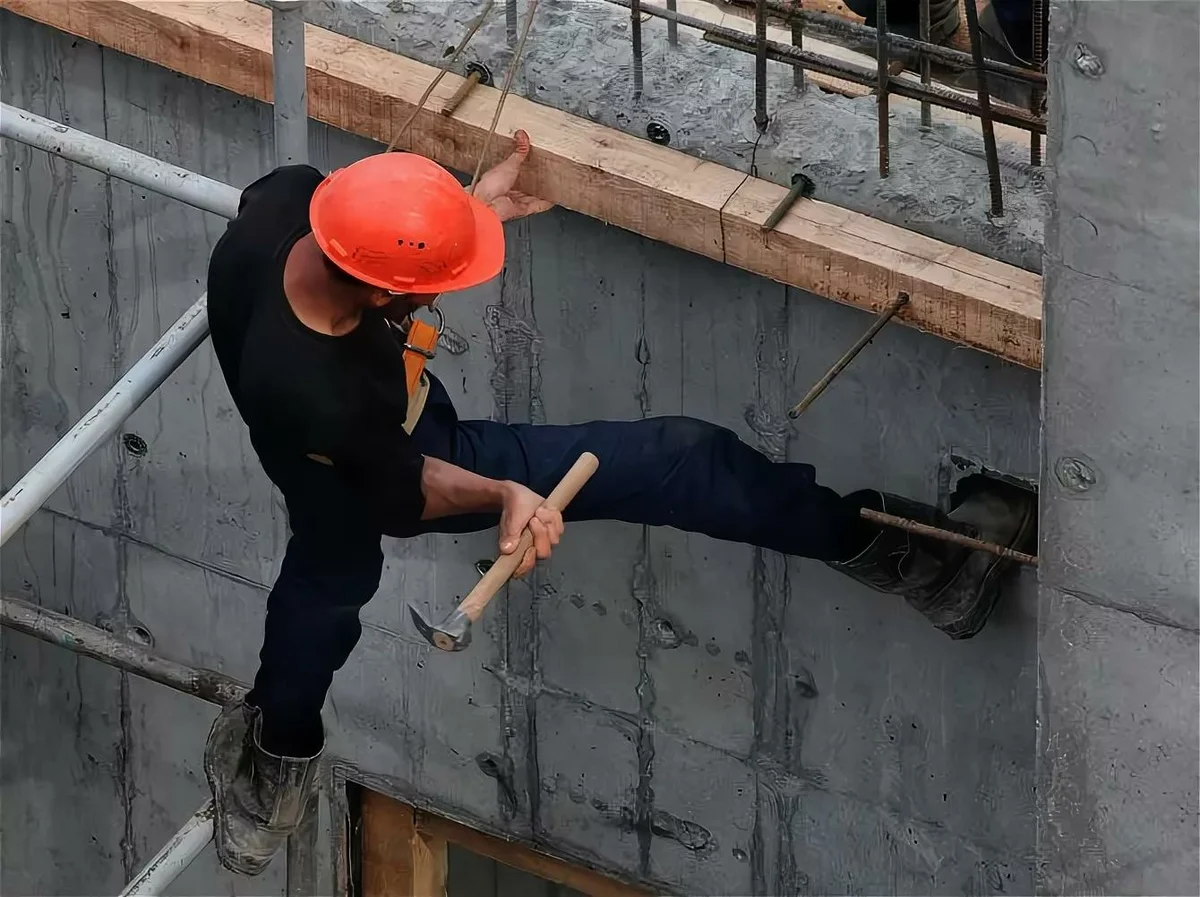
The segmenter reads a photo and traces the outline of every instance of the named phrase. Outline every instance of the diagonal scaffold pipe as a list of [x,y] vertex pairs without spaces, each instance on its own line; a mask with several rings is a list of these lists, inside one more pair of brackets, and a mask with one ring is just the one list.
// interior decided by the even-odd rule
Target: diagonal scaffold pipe
[[[201,296],[123,376],[0,500],[0,547],[14,535],[94,450],[113,436],[127,418],[163,383],[208,335],[206,296]],[[234,187],[11,106],[0,103],[0,135],[224,217],[235,217],[242,192]]]

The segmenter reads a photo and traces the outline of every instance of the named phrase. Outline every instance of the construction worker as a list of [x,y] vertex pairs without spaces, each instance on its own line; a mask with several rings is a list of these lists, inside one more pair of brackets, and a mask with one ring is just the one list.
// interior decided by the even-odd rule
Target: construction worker
[[992,555],[868,524],[859,517],[864,505],[1019,548],[1031,532],[1035,503],[1022,492],[992,483],[961,492],[948,516],[924,504],[873,490],[843,496],[817,483],[811,465],[773,462],[721,426],[680,416],[562,426],[512,425],[490,420],[459,420],[445,389],[423,364],[434,349],[436,330],[425,320],[436,297],[484,283],[501,273],[506,255],[503,222],[550,207],[513,189],[530,145],[519,131],[513,156],[482,177],[472,197],[448,171],[418,154],[389,153],[370,156],[324,177],[312,166],[282,166],[249,186],[209,262],[208,297],[213,347],[264,470],[285,497],[291,534],[281,568],[269,596],[259,668],[247,700],[224,709],[210,732],[204,763],[217,808],[216,846],[223,865],[242,874],[259,874],[316,801],[318,764],[325,743],[321,712],[328,688],[360,638],[359,612],[378,589],[382,566],[381,538],[499,529],[500,551],[510,554],[526,526],[534,537],[517,575],[549,556],[563,533],[563,515],[542,506],[543,497],[585,449],[599,457],[599,469],[570,506],[566,517],[665,526],[818,560],[882,592],[902,597],[953,638],[978,633],[995,604],[1001,561]]

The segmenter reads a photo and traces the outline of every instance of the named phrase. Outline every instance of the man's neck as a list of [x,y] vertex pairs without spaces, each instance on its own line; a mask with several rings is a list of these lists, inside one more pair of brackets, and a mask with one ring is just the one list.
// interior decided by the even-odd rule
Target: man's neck
[[307,234],[292,247],[285,264],[284,277],[284,293],[294,314],[308,328],[327,335],[341,336],[352,332],[360,323],[363,309],[362,296],[358,290],[334,279],[326,269],[323,255],[312,234]]

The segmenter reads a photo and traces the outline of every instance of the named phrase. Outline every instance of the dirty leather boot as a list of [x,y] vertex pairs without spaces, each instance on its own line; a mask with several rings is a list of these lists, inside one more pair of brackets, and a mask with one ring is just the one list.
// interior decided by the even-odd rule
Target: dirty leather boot
[[[1001,576],[1014,563],[989,553],[910,533],[895,527],[881,526],[872,543],[855,557],[829,566],[879,591],[900,595],[939,629],[956,639],[971,638],[983,628],[997,601]],[[847,500],[868,508],[1023,551],[1033,534],[1037,499],[1025,490],[983,477],[965,477],[952,500],[953,508],[949,514],[912,500],[870,489],[847,496]]]
[[257,708],[238,702],[224,708],[212,726],[205,749],[204,767],[214,797],[215,815],[214,839],[219,860],[229,870],[249,876],[258,875],[264,870],[289,835],[296,831],[307,812],[315,812],[319,786],[318,770],[323,749],[310,758],[281,757],[269,753],[261,747],[262,716]]

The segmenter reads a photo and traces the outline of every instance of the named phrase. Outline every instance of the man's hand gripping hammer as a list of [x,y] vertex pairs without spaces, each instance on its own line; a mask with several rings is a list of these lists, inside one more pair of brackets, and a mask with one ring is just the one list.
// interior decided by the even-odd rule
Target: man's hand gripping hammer
[[[492,599],[508,581],[533,543],[532,533],[526,527],[515,550],[510,554],[501,554],[460,604],[437,625],[431,625],[410,602],[409,608],[414,624],[423,637],[440,650],[451,652],[463,650],[470,644],[472,624],[479,618]],[[545,500],[544,506],[560,512],[566,508],[598,468],[598,458],[592,453],[584,452]]]

